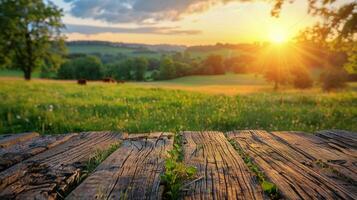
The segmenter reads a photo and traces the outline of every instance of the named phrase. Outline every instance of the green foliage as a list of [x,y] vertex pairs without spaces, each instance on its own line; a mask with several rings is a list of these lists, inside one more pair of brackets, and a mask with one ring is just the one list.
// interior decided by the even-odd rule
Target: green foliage
[[[317,38],[319,42],[323,42],[330,41],[335,39],[342,40],[355,40],[355,34],[357,30],[357,2],[352,1],[348,1],[342,2],[334,0],[308,0],[308,12],[309,14],[321,16],[323,23],[319,23],[314,27],[320,27],[315,30],[312,36]],[[283,5],[288,0],[275,0],[274,8],[272,11],[272,16],[279,16],[281,9]],[[297,0],[294,0],[289,2],[291,3]]]
[[203,66],[203,70],[204,74],[210,75],[214,74],[218,75],[219,74],[224,74],[225,72],[225,70],[223,64],[223,60],[222,56],[218,55],[210,55],[204,60],[202,64]]
[[[326,129],[339,129],[357,131],[357,125],[354,120],[357,115],[357,92],[347,91],[335,93],[324,93],[318,90],[298,92],[263,92],[247,94],[241,94],[234,96],[204,94],[184,91],[149,88],[133,83],[121,85],[90,82],[86,87],[81,87],[74,82],[64,81],[34,81],[29,83],[19,80],[10,80],[2,79],[0,83],[0,134],[34,131],[49,134],[101,130],[110,130],[130,133],[164,131],[173,132],[187,130],[208,130],[227,131],[239,129],[262,129],[270,131],[290,130],[311,132]],[[201,76],[193,80],[184,79],[187,83],[186,88],[191,85],[202,86],[209,83],[213,80],[217,81],[217,77],[211,77],[204,81]],[[222,84],[239,84],[239,82],[232,82],[228,81]],[[228,79],[222,75],[221,80]],[[164,83],[158,83],[157,88]]]
[[160,65],[160,78],[164,80],[167,79],[172,79],[176,77],[176,70],[174,65],[173,60],[167,57],[166,57],[162,59]]
[[145,80],[145,74],[148,67],[148,60],[146,58],[142,57],[140,58],[135,58],[133,61],[133,66],[134,75],[134,79],[138,81],[141,81]]
[[132,70],[132,62],[134,62],[130,59],[129,59],[122,62],[115,64],[114,63],[113,74],[115,79],[120,80],[131,80],[132,78],[131,72]]
[[232,139],[228,140],[242,158],[249,169],[255,174],[257,178],[260,183],[263,190],[270,198],[271,199],[279,199],[282,197],[281,196],[277,187],[274,183],[268,181],[264,173],[260,170],[258,165],[253,161],[249,155],[245,153],[241,147],[240,148],[239,144]]
[[183,150],[181,146],[182,144],[182,136],[178,135],[175,135],[175,141],[174,148],[168,152],[168,157],[165,162],[165,174],[161,175],[161,179],[165,187],[164,195],[164,199],[168,199],[172,200],[179,199],[180,195],[180,191],[183,189],[184,183],[192,179],[196,175],[197,171],[196,167],[187,166],[182,162],[183,158]]
[[347,72],[342,68],[330,67],[325,73],[321,75],[322,88],[326,91],[328,91],[345,88],[346,87],[347,77]]
[[238,74],[245,73],[247,72],[246,66],[245,65],[249,62],[247,58],[242,56],[234,56],[236,57],[226,58],[224,61],[224,65],[226,69]]
[[114,78],[118,80],[132,80],[141,81],[145,80],[145,76],[147,71],[148,65],[149,64],[147,59],[142,57],[138,58],[133,58],[127,59],[123,61],[111,64],[106,65],[105,68],[104,73],[106,77],[110,77]]
[[351,74],[357,74],[357,44],[354,50],[350,52],[350,54],[348,58],[348,62],[345,65],[346,70]]
[[62,15],[62,10],[60,9],[51,2],[45,2],[41,0],[3,0],[0,4],[1,15],[0,20],[0,25],[1,29],[0,34],[0,61],[9,67],[20,69],[24,72],[25,79],[31,79],[31,72],[37,67],[46,65],[47,66],[58,66],[61,61],[61,56],[64,52],[64,42],[63,37],[60,32],[64,26],[61,20]]
[[293,81],[294,87],[300,89],[304,89],[311,88],[313,85],[313,80],[312,80],[308,71],[306,68],[299,66],[301,67],[294,67],[292,70]]
[[97,57],[91,56],[83,56],[85,57],[81,57],[75,58],[66,62],[62,65],[58,71],[58,75],[57,75],[59,79],[78,79],[97,80],[102,79],[103,75],[102,70],[102,66],[101,62]]

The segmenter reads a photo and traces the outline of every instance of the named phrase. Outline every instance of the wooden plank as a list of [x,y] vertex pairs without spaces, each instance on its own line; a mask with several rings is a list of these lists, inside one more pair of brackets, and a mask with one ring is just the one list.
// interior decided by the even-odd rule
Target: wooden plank
[[60,135],[54,136],[49,135],[37,137],[31,139],[27,141],[17,143],[6,148],[0,148],[0,172],[17,163],[45,151],[66,141],[73,137],[73,136],[77,134],[68,134],[64,135]]
[[356,155],[357,149],[357,133],[347,132],[349,131],[335,130],[325,130],[327,131],[323,131],[317,132],[316,136],[317,136],[327,141],[328,141],[331,146],[334,145],[334,148],[336,148],[341,151],[343,151],[348,154],[351,154],[351,150],[353,155]]
[[[270,180],[276,184],[285,198],[290,199],[357,199],[356,189],[350,188],[349,183],[330,177],[326,170],[319,167],[313,164],[314,157],[305,151],[301,151],[273,134],[265,131],[239,131],[235,132],[227,133],[228,137],[235,140],[239,145],[250,157],[254,158],[254,160],[265,173]],[[306,139],[306,143],[310,142],[311,137]]]
[[106,149],[112,144],[118,142],[120,138],[120,134],[109,132],[92,132],[90,133],[83,133],[73,137],[71,140],[39,154],[13,166],[0,173],[0,199],[56,199],[67,193],[69,189],[73,186],[81,175],[88,159],[98,150]]
[[[340,131],[339,137],[335,139],[327,139],[327,137],[321,137],[326,133],[330,135],[330,132],[324,132],[317,136],[309,134],[304,133],[292,132],[273,132],[272,134],[277,137],[277,139],[289,146],[293,149],[305,155],[305,161],[311,165],[317,164],[317,162],[321,162],[328,167],[338,171],[338,174],[336,174],[335,178],[345,179],[349,179],[352,184],[357,185],[357,149],[350,148],[352,144],[353,139],[349,140],[350,145],[343,145],[347,143],[338,141],[342,140],[346,140],[342,137],[351,138],[341,132]],[[330,176],[334,175],[332,172]]]
[[186,192],[183,193],[184,199],[263,199],[262,191],[255,177],[251,173],[240,156],[238,155],[236,151],[226,139],[222,132],[184,132],[184,162],[188,165],[197,167],[199,177],[203,177],[201,180],[197,181],[190,185]]
[[4,148],[8,147],[17,143],[26,141],[39,136],[39,133],[34,132],[30,132],[28,133],[10,134],[8,134],[0,135],[0,148]]
[[159,199],[160,197],[159,189],[160,183],[160,174],[163,173],[164,167],[164,157],[167,151],[171,149],[173,144],[173,139],[166,134],[160,133],[158,138],[157,134],[143,135],[139,135],[136,138],[133,134],[131,139],[127,140],[122,143],[121,147],[110,156],[101,164],[97,168],[94,173],[90,176],[71,193],[66,199],[84,199]]

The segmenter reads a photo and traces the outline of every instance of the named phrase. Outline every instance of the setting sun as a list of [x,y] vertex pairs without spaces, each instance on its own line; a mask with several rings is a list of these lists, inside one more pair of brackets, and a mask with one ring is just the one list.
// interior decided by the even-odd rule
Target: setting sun
[[282,29],[274,29],[270,32],[269,37],[270,41],[276,44],[281,44],[287,41],[288,40],[288,36],[286,35],[288,35],[286,31]]

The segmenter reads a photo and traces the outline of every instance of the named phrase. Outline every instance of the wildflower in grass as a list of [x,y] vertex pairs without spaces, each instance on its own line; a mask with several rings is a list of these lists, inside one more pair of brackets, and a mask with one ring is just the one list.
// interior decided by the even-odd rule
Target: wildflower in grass
[[52,112],[53,110],[53,105],[49,105],[49,110],[47,111]]

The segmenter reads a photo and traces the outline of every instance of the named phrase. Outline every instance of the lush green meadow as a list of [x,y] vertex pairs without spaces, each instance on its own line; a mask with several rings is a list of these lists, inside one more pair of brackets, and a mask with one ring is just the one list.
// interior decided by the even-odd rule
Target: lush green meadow
[[[24,74],[21,70],[7,69],[0,69],[0,77],[23,77],[24,75]],[[34,72],[33,71],[32,77],[35,78],[39,78],[40,76],[40,72],[36,72],[38,71]]]
[[255,92],[247,94],[231,95],[216,95],[170,89],[148,88],[136,83],[130,83],[122,85],[93,82],[86,86],[79,86],[73,81],[55,81],[35,80],[28,82],[17,79],[0,79],[0,133],[11,133],[29,131],[35,131],[48,134],[100,130],[106,130],[125,131],[131,133],[157,131],[204,130],[218,130],[225,131],[237,129],[258,129],[307,131],[312,132],[323,129],[341,129],[357,131],[357,93],[352,91],[333,93],[323,93],[318,91],[310,92]]

